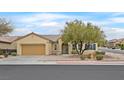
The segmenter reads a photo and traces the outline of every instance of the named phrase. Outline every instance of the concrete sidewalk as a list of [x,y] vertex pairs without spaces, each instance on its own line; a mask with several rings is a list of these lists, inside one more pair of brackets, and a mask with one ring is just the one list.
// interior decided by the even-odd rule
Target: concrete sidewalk
[[120,58],[120,60],[124,60],[124,54],[119,54],[108,52],[106,52],[106,56],[107,55],[119,60]]
[[76,60],[78,61],[24,61],[26,62],[20,61],[16,62],[14,61],[10,61],[12,62],[8,61],[0,61],[0,65],[124,65],[124,61],[80,61]]
[[[85,61],[83,60],[79,60],[81,59],[76,57],[74,58],[73,56],[73,58],[69,56],[18,56],[14,57],[10,57],[2,59],[0,59],[0,65],[124,65],[124,60],[120,60],[120,61],[116,59],[117,60],[113,59],[109,60],[105,59],[101,61],[96,61],[92,60],[94,61],[89,60]],[[118,56],[124,59],[124,57],[122,54],[121,56],[119,55],[114,56],[116,57]],[[106,53],[112,56],[116,54],[114,54],[110,53]]]
[[124,65],[124,61],[57,61],[56,64],[63,65]]

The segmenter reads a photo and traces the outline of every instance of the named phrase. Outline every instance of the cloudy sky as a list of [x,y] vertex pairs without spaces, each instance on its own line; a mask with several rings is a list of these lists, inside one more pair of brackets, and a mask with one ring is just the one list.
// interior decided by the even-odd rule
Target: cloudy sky
[[86,23],[87,22],[91,22],[95,25],[98,25],[105,33],[107,37],[107,39],[122,38],[124,38],[124,13],[114,12],[98,12],[100,13],[94,12],[4,12],[2,13],[1,11],[0,16],[0,17],[5,18],[11,22],[14,27],[14,31],[10,34],[12,35],[16,35],[21,36],[19,35],[24,35],[31,32],[35,32],[39,34],[59,34],[61,29],[63,29],[64,26],[66,21],[71,21],[75,19],[77,19],[81,20]]

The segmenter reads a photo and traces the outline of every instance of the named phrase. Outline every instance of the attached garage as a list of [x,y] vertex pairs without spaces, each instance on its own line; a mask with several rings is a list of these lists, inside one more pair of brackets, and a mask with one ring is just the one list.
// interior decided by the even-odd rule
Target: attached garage
[[20,38],[15,41],[15,42],[17,45],[17,54],[20,55],[47,55],[51,54],[51,51],[50,51],[52,47],[51,48],[52,41],[51,41],[48,39],[42,36],[38,35],[34,33],[31,33],[27,35]]
[[22,55],[45,55],[45,45],[43,44],[22,44]]

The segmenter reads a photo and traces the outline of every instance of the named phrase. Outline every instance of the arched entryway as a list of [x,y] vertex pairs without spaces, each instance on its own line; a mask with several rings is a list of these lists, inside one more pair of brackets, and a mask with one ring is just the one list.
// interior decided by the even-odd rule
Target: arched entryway
[[68,44],[64,44],[63,42],[62,47],[62,54],[68,54]]

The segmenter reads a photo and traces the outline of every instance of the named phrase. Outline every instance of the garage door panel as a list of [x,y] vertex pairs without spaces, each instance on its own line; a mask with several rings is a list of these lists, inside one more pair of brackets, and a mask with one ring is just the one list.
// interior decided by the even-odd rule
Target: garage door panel
[[45,45],[43,44],[24,44],[26,45],[22,45],[22,55],[45,55]]

